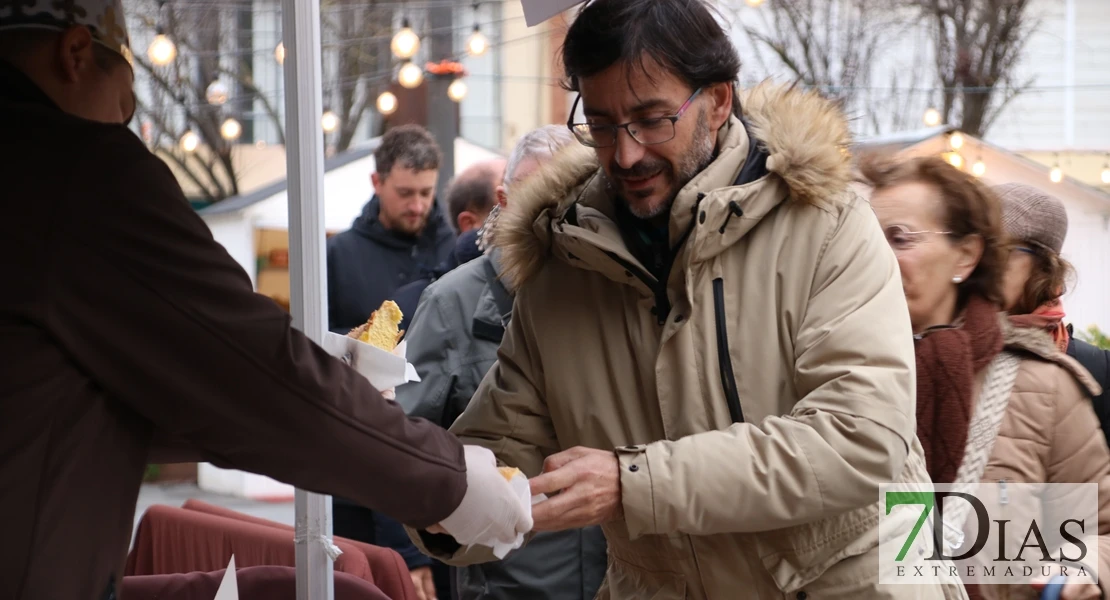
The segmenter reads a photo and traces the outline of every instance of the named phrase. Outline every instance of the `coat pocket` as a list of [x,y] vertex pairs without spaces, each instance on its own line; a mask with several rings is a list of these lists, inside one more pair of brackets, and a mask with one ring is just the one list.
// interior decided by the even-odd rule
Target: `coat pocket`
[[[868,553],[878,548],[878,506],[877,504],[808,524],[754,535],[756,547],[763,565],[781,591],[788,593],[799,591],[815,582],[830,569],[842,561]],[[872,569],[858,574],[861,579],[875,579],[878,575],[877,551],[875,553],[876,561]]]
[[599,593],[597,597],[613,600],[687,600],[686,583],[683,575],[676,573],[657,570],[645,570],[618,558],[611,557],[603,593]]

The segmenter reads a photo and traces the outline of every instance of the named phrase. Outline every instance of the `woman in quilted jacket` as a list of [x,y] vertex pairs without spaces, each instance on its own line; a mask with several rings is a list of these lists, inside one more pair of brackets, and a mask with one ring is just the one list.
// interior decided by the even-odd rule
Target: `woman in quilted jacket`
[[1107,392],[1107,380],[1110,375],[1110,352],[1073,337],[1070,326],[1064,324],[1065,314],[1061,297],[1066,290],[1065,285],[1072,272],[1072,266],[1060,256],[1068,228],[1067,212],[1061,201],[1039,189],[1027,185],[1011,183],[992,188],[1001,203],[1003,229],[1012,242],[1003,284],[1003,305],[1014,325],[1043,329],[1051,334],[1058,348],[1075,359],[1088,370],[1103,389],[1102,394],[1092,397],[1092,404],[1104,434],[1110,442],[1110,396]]
[[[864,175],[873,187],[871,205],[897,258],[915,336],[917,371],[917,429],[933,481],[974,495],[986,509],[990,523],[984,525],[989,541],[983,540],[979,520],[970,503],[949,498],[940,527],[947,556],[968,558],[956,562],[971,599],[1035,598],[1049,581],[1063,589],[1061,598],[1072,600],[1099,599],[1110,589],[1110,454],[1086,394],[1099,392],[1097,384],[1080,365],[1060,351],[1044,330],[1014,326],[1003,314],[1003,279],[1010,247],[1003,232],[998,198],[977,180],[934,156],[899,162],[874,162],[864,166]],[[1049,517],[1059,507],[1090,506],[1085,533],[1071,532],[1099,551],[1097,562],[1073,549],[1059,556],[1058,527]],[[1097,483],[1098,498],[1084,505],[1051,495],[1062,487],[1044,488],[1029,484]],[[1044,529],[1043,538],[1026,537],[1033,518]],[[1051,553],[1052,561],[1042,561],[1041,544]],[[998,536],[1005,535],[1004,555],[1000,558]],[[995,520],[1008,520],[1009,529],[996,525]],[[1096,584],[1091,574],[1105,574]]]

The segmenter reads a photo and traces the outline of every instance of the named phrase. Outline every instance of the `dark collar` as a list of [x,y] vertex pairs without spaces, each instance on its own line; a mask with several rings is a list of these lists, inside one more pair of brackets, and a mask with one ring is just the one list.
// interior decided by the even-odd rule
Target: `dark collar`
[[61,110],[53,100],[44,92],[25,74],[10,63],[0,60],[0,101],[23,104],[34,104],[60,111]]

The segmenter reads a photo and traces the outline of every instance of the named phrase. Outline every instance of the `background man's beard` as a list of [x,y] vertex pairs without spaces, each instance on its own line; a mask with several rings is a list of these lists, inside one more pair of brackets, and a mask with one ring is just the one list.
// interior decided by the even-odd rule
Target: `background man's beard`
[[[713,161],[715,141],[710,134],[708,116],[704,108],[699,111],[692,146],[680,160],[676,170],[670,165],[666,166],[673,174],[673,186],[667,191],[666,200],[654,206],[637,206],[626,198],[622,198],[631,213],[639,219],[650,219],[668,214],[679,191]],[[640,163],[627,170],[619,171],[633,176],[650,174],[658,169],[655,165]],[[614,187],[610,179],[610,188]]]

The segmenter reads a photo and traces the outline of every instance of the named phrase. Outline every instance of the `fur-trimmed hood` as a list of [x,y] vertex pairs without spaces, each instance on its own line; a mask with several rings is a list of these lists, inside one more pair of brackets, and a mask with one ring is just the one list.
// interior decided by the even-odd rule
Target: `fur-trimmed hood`
[[1074,377],[1085,390],[1093,396],[1097,396],[1102,393],[1101,387],[1089,372],[1078,362],[1059,350],[1056,346],[1050,334],[1044,331],[1032,328],[1016,327],[1003,315],[1000,319],[1004,343],[1006,350],[1028,353],[1049,362],[1053,362],[1061,367]]
[[[730,118],[729,129],[743,127],[768,155],[766,169],[784,181],[789,190],[791,201],[826,206],[845,197],[852,175],[848,149],[851,139],[846,120],[835,105],[815,93],[792,86],[764,83],[742,93],[743,123],[735,117]],[[495,242],[503,251],[503,277],[512,288],[516,288],[536,273],[550,255],[551,225],[578,199],[585,185],[601,171],[594,151],[579,144],[572,144],[518,188],[500,217]]]

